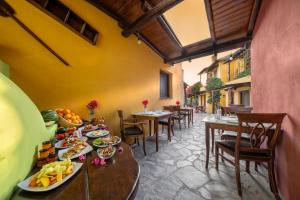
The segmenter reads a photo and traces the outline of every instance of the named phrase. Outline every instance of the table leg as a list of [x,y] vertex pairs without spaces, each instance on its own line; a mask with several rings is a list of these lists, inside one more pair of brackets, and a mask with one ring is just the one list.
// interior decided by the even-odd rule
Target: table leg
[[188,128],[190,128],[191,119],[190,112],[189,110],[188,112]]
[[210,144],[210,140],[209,142],[210,138],[209,131],[209,127],[207,123],[205,123],[205,134],[206,150],[206,162],[205,167],[207,170],[209,161],[209,156],[210,150],[209,152]]
[[152,122],[153,121],[149,120],[149,136],[151,136],[152,128]]
[[193,118],[194,112],[192,108],[191,112],[192,124],[193,126]]
[[158,127],[159,129],[158,123],[158,119],[155,119],[154,122],[154,126],[155,132],[154,130],[155,134],[155,138],[156,136],[155,140],[156,138],[156,152],[158,152]]
[[169,116],[168,121],[168,139],[171,143],[171,119]]
[[215,134],[214,129],[211,129],[211,135],[212,147],[211,151],[213,154],[214,150],[214,138]]

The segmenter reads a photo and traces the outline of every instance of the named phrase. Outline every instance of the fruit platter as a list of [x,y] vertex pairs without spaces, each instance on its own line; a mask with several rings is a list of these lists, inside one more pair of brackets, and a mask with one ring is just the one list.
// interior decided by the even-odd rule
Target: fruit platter
[[76,114],[69,109],[63,109],[59,108],[61,109],[56,109],[56,113],[58,114],[59,120],[58,118],[58,122],[61,126],[68,127],[76,127],[81,125],[82,124],[82,120],[79,115]]
[[58,157],[60,160],[73,159],[81,156],[82,155],[86,154],[92,151],[94,149],[88,143],[84,142],[79,144],[78,144],[72,147],[58,151]]
[[108,135],[109,135],[109,131],[105,130],[98,130],[94,131],[91,131],[86,134],[87,137],[93,138],[104,137]]
[[116,151],[116,148],[111,145],[107,146],[109,147],[101,148],[100,147],[97,151],[98,156],[102,159],[109,159],[113,157]]
[[44,165],[40,171],[28,178],[18,184],[18,187],[22,189],[27,191],[38,192],[42,192],[51,190],[58,187],[59,186],[65,182],[70,178],[81,168],[83,164],[81,163],[71,162],[70,160],[66,160],[64,161],[58,161]]
[[71,136],[63,140],[61,140],[56,143],[55,144],[55,148],[58,149],[63,149],[71,147],[78,145],[83,144],[87,141],[87,138],[85,137],[79,138],[76,136]]

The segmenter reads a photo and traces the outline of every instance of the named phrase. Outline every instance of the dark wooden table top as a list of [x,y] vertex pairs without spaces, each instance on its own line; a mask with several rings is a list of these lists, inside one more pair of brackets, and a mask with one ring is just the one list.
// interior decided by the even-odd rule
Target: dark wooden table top
[[[122,142],[121,147],[125,150],[121,153],[116,152],[113,158],[108,161],[106,166],[95,166],[91,164],[92,160],[98,156],[95,150],[87,154],[87,158],[84,162],[82,167],[74,176],[57,188],[50,191],[37,193],[24,191],[18,188],[11,199],[18,200],[36,199],[67,200],[119,200],[134,199],[136,193],[138,188],[140,168],[137,162],[134,158],[131,148],[126,144]],[[74,162],[82,162],[75,159]]]

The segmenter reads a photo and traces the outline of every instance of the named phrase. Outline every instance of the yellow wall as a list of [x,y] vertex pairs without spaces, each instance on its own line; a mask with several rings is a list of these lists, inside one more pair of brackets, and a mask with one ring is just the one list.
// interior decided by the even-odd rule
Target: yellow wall
[[229,63],[225,63],[219,62],[220,73],[220,77],[223,83],[225,83],[232,80],[236,79],[236,77],[240,72],[244,71],[244,59],[234,59],[234,60],[230,62],[230,79],[228,79],[228,69]]
[[[60,55],[72,65],[67,68],[28,34],[19,27],[11,19],[0,17],[0,58],[10,65],[11,73],[11,79],[21,87],[37,105],[40,110],[51,108],[64,107],[69,108],[87,118],[88,112],[85,106],[92,99],[97,99],[100,103],[100,112],[105,118],[111,129],[119,135],[118,128],[117,109],[123,109],[127,114],[144,110],[140,102],[144,99],[150,99],[150,109],[157,108],[166,104],[174,104],[177,99],[183,101],[183,74],[181,66],[171,67],[162,63],[162,59],[144,44],[138,45],[136,37],[132,36],[125,38],[121,36],[121,30],[114,20],[83,0],[66,0],[62,1],[100,32],[100,38],[95,47],[63,26],[24,0],[7,0],[16,11],[17,17],[29,27]],[[167,70],[173,74],[173,83],[172,87],[173,99],[159,100],[159,77],[160,69]]]

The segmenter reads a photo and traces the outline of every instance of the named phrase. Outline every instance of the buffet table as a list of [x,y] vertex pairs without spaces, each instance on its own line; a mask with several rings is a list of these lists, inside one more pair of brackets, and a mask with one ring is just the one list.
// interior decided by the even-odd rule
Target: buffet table
[[[20,199],[37,199],[66,200],[70,199],[75,200],[115,200],[134,199],[138,188],[140,168],[137,162],[134,158],[131,148],[126,143],[122,143],[123,152],[114,154],[114,157],[107,161],[107,166],[95,166],[91,164],[92,160],[98,156],[95,150],[89,153],[84,161],[79,161],[78,159],[74,159],[75,162],[82,162],[84,163],[82,167],[74,176],[57,188],[47,192],[27,192],[20,189],[17,189],[11,199],[19,200]],[[36,172],[34,169],[32,173]]]

